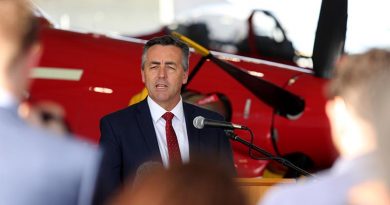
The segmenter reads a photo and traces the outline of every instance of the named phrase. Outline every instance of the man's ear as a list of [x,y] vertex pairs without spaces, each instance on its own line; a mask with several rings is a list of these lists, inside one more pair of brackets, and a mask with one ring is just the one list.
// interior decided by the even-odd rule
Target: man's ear
[[42,47],[40,43],[37,43],[33,45],[26,54],[26,67],[30,69],[37,66],[41,58],[42,54]]
[[186,71],[185,71],[183,75],[183,79],[182,84],[186,84],[188,80],[189,72],[189,70],[188,70]]
[[349,117],[346,105],[344,100],[340,97],[335,97],[334,99],[330,100],[327,101],[325,109],[326,109],[326,113],[329,119],[333,136],[337,136],[344,133],[345,125],[350,119],[348,119]]
[[145,83],[145,78],[144,69],[141,69],[141,72],[142,82]]
[[334,99],[330,100],[327,101],[326,106],[326,114],[328,115],[329,119],[338,121],[341,119],[345,119],[345,118],[347,114],[347,108],[344,100],[340,97],[335,97]]
[[329,100],[326,102],[325,109],[327,116],[328,117],[330,122],[332,122],[334,117],[335,117],[334,114],[335,107],[333,98],[332,100]]

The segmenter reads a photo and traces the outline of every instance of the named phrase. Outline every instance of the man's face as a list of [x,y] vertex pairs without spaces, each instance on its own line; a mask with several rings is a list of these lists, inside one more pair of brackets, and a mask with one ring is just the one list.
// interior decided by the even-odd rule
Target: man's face
[[188,74],[188,70],[186,73],[181,64],[183,55],[180,48],[170,45],[166,46],[158,45],[154,45],[148,49],[146,56],[146,61],[144,67],[142,71],[142,79],[148,91],[149,96],[158,104],[165,109],[169,111],[173,109],[177,104],[180,100],[181,86],[187,82]]

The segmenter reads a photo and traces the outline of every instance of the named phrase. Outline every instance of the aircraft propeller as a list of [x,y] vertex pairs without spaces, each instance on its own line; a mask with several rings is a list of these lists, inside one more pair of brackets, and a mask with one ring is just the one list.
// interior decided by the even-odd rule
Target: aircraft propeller
[[204,57],[208,58],[244,86],[252,93],[258,98],[271,107],[275,109],[276,113],[280,115],[289,119],[295,119],[301,115],[304,110],[305,106],[305,101],[298,96],[280,87],[269,82],[252,75],[249,72],[215,56],[207,49],[188,38],[176,32],[172,32],[173,36],[185,42],[190,46],[198,53]]

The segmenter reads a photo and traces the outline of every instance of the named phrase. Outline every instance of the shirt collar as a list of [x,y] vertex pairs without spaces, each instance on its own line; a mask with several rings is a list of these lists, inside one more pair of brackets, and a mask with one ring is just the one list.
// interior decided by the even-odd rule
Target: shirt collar
[[[151,113],[152,119],[154,123],[157,123],[158,120],[161,119],[162,115],[169,111],[167,111],[159,105],[153,100],[148,96],[147,98],[147,102],[149,106]],[[182,99],[180,95],[180,100],[178,103],[170,112],[174,114],[174,115],[179,121],[183,122],[184,120],[184,113]]]
[[5,108],[13,108],[18,106],[18,101],[15,96],[11,95],[13,94],[7,91],[7,90],[2,87],[0,87],[0,107]]

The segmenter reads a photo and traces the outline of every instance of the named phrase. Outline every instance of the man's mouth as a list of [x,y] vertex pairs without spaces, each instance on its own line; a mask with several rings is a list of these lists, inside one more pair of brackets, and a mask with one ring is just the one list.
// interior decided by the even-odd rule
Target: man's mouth
[[156,88],[161,89],[162,89],[169,87],[165,84],[156,84]]

